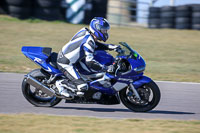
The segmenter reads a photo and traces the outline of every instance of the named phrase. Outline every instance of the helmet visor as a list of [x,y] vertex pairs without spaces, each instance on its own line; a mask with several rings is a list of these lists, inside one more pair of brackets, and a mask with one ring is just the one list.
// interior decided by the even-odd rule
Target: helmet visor
[[102,19],[104,20],[100,20],[96,22],[95,27],[100,34],[101,38],[100,36],[100,40],[103,40],[105,42],[108,38],[109,37],[108,32],[110,28],[110,26],[108,22],[106,21],[108,20]]
[[108,33],[108,29],[101,29],[100,32],[104,34]]
[[[102,33],[106,30],[109,30],[110,28],[111,27],[107,24],[102,25],[98,24],[96,24],[97,31],[98,30],[102,32]],[[108,31],[106,31],[106,32],[107,32]]]

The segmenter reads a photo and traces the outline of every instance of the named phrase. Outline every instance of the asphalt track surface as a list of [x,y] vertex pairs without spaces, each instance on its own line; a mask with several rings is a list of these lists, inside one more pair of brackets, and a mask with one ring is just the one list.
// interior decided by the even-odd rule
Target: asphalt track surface
[[32,105],[27,101],[25,99],[22,94],[21,89],[21,84],[24,74],[6,73],[0,73],[0,113],[12,114],[25,113],[43,114],[71,116],[82,116],[104,118],[122,119],[126,118],[141,119],[139,118],[146,119],[164,119],[187,120],[200,120],[200,84],[196,83],[187,83],[165,82],[156,82],[160,88],[161,92],[161,100],[158,106],[153,110],[149,112],[145,113],[136,113],[126,108],[123,104],[107,106],[108,105],[84,104],[66,104],[63,99],[59,104],[52,108],[36,107]]

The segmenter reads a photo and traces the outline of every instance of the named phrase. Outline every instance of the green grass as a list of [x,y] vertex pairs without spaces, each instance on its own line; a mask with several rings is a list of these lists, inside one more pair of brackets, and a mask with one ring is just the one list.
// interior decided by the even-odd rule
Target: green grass
[[[196,82],[200,82],[200,31],[190,30],[183,30],[161,29],[154,29],[127,27],[118,27],[112,26],[110,32],[110,37],[107,43],[111,43],[116,44],[121,41],[125,41],[129,44],[144,57],[147,65],[145,75],[149,76],[155,80],[183,81]],[[49,22],[38,20],[31,20],[31,19],[23,21],[13,18],[1,15],[0,18],[0,71],[5,72],[22,72],[20,73],[28,72],[32,69],[38,67],[27,59],[25,57],[20,51],[22,46],[37,46],[52,47],[54,51],[58,52],[71,38],[77,31],[87,25],[75,25],[62,22],[58,21],[54,22]]]
[[120,120],[108,119],[91,118],[85,117],[78,117],[56,116],[40,115],[26,114],[6,115],[0,114],[0,133],[56,133],[111,133],[137,133],[135,132],[142,133],[200,133],[200,121],[186,121],[164,120],[149,120],[129,119]]

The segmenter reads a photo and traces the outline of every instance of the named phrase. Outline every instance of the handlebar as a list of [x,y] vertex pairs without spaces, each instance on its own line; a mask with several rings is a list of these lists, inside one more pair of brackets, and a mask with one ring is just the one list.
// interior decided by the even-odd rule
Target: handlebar
[[114,70],[115,70],[114,73],[116,77],[117,75],[117,73],[121,66],[121,62],[120,64],[122,58],[115,58],[117,59],[113,62]]
[[118,47],[115,51],[119,54],[124,54],[125,51],[120,47]]

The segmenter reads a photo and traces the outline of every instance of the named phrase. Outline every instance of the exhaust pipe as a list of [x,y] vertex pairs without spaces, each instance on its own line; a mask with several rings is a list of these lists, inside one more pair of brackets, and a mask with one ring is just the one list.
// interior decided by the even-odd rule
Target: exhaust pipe
[[53,96],[55,95],[55,91],[52,89],[47,87],[38,81],[34,78],[29,75],[27,75],[26,78],[26,82],[38,89],[39,89],[43,92],[47,94],[47,95],[52,97]]

